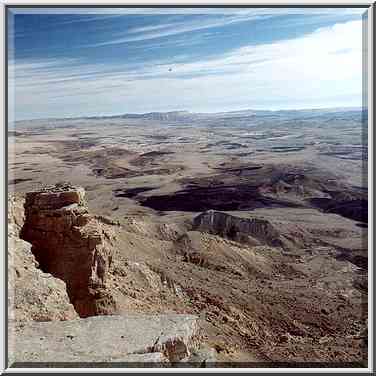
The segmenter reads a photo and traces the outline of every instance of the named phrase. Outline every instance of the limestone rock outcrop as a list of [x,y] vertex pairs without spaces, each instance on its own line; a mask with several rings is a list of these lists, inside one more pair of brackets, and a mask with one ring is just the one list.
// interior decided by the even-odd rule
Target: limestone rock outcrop
[[21,229],[24,223],[24,197],[19,194],[8,194],[8,234],[14,236],[18,236]]
[[110,291],[106,286],[106,278],[112,258],[114,233],[111,225],[104,223],[89,213],[85,200],[85,191],[82,187],[78,187],[67,184],[59,184],[36,191],[27,193],[25,200],[25,221],[21,233],[21,238],[32,244],[32,251],[40,265],[41,269],[66,282],[70,300],[81,317],[106,314],[112,314],[116,312],[116,303]]
[[210,210],[195,217],[193,221],[193,229],[199,231],[206,232],[224,237],[235,241],[257,245],[264,244],[276,247],[282,247],[283,245],[278,231],[269,221],[258,218],[244,218],[236,217],[226,213]]
[[65,284],[62,280],[55,278],[50,274],[44,273],[38,268],[38,264],[34,256],[31,251],[31,244],[19,238],[19,234],[24,221],[23,198],[12,195],[8,199],[8,316],[10,321],[25,321],[34,320],[38,321],[65,320],[77,318],[78,316],[69,300]]
[[11,363],[15,366],[25,363],[55,363],[56,361],[65,363],[76,362],[90,362],[123,363],[136,362],[142,363],[159,362],[178,362],[191,356],[199,347],[200,336],[197,322],[198,318],[192,315],[183,315],[170,314],[166,315],[151,315],[101,316],[72,320],[59,323],[43,323],[33,322],[12,328],[14,335],[10,342]]

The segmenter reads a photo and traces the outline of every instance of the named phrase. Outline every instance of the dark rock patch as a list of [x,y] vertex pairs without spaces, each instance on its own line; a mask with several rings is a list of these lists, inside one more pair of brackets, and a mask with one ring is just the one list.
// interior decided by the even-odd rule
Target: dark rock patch
[[304,146],[300,147],[293,147],[283,146],[280,146],[276,147],[272,147],[272,152],[295,152],[304,150],[305,148]]
[[338,201],[332,198],[314,198],[309,201],[313,206],[319,208],[325,212],[338,214],[344,217],[360,222],[368,223],[368,201],[364,199],[356,199],[352,200]]
[[114,196],[117,197],[122,197],[131,198],[135,197],[139,194],[145,192],[155,189],[154,187],[137,187],[139,188],[122,189],[118,189],[114,190]]
[[131,164],[135,166],[140,166],[140,167],[155,163],[155,162],[158,158],[166,155],[173,154],[172,152],[166,151],[153,151],[142,154],[131,160],[130,163]]
[[225,211],[238,210],[249,210],[266,207],[301,207],[301,205],[286,201],[262,196],[258,191],[257,187],[246,185],[232,185],[230,186],[194,187],[179,191],[174,194],[154,196],[147,197],[140,200],[142,205],[160,211],[179,211],[198,212],[212,209]]
[[14,185],[24,182],[28,181],[32,181],[32,179],[30,178],[19,178],[17,179],[12,179],[8,181],[9,186],[10,185]]

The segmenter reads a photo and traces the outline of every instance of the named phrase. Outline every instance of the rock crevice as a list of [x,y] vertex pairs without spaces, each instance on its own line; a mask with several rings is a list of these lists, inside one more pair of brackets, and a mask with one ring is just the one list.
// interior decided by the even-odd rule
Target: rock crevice
[[77,314],[69,299],[66,289],[66,285],[61,279],[55,278],[50,274],[43,273],[40,269],[38,263],[31,251],[32,245],[19,237],[20,232],[24,223],[24,200],[22,196],[14,195],[8,196],[8,307],[9,321],[31,321],[29,320],[42,321],[67,320],[76,318]]

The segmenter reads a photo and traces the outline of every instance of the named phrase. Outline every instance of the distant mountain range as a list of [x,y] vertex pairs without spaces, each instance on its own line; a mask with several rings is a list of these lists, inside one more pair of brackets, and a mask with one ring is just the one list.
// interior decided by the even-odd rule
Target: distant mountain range
[[198,113],[186,111],[153,112],[137,114],[135,113],[128,113],[117,115],[84,117],[91,119],[113,118],[136,119],[158,120],[165,121],[172,121],[195,118],[230,118],[256,116],[273,116],[277,115],[292,116],[303,116],[315,114],[321,114],[325,113],[329,114],[349,112],[359,112],[363,109],[359,107],[348,107],[346,108],[309,109],[295,110],[278,110],[274,111],[270,110],[254,110],[250,109],[234,111],[211,113]]
[[277,119],[306,119],[311,117],[324,116],[344,116],[347,118],[352,115],[357,116],[364,113],[360,107],[348,107],[346,108],[309,109],[295,110],[254,110],[250,109],[226,112],[208,113],[197,113],[186,111],[152,112],[139,114],[135,113],[127,113],[116,115],[90,116],[86,117],[56,118],[43,119],[23,120],[18,122],[24,122],[36,120],[47,120],[51,121],[66,120],[91,119],[136,119],[154,121],[163,121],[170,122],[202,120],[209,121],[214,120],[227,120],[231,119],[235,121],[255,119],[255,118],[268,120]]

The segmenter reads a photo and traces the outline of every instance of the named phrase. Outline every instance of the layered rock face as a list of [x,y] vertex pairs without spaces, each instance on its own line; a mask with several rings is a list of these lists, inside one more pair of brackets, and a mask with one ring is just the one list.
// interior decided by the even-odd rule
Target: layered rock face
[[32,251],[39,263],[42,270],[50,273],[66,282],[68,294],[73,305],[81,317],[105,314],[111,314],[116,312],[116,304],[110,292],[106,287],[106,276],[111,262],[114,233],[110,225],[100,222],[96,217],[89,214],[86,206],[84,189],[67,184],[58,184],[38,191],[27,193],[25,201],[25,222],[21,233],[21,237],[32,244]]
[[65,283],[61,280],[41,271],[35,258],[31,251],[31,244],[19,238],[19,234],[23,225],[24,219],[24,212],[23,208],[24,200],[20,197],[10,196],[8,199],[8,312],[10,321],[28,321],[32,320],[39,321],[64,320],[77,318],[78,316],[69,300]]
[[252,245],[266,244],[272,246],[279,247],[283,245],[279,233],[273,225],[267,220],[256,218],[241,218],[230,215],[226,213],[210,210],[200,214],[194,218],[193,225],[194,229],[200,231],[222,236],[232,240],[251,244]]

